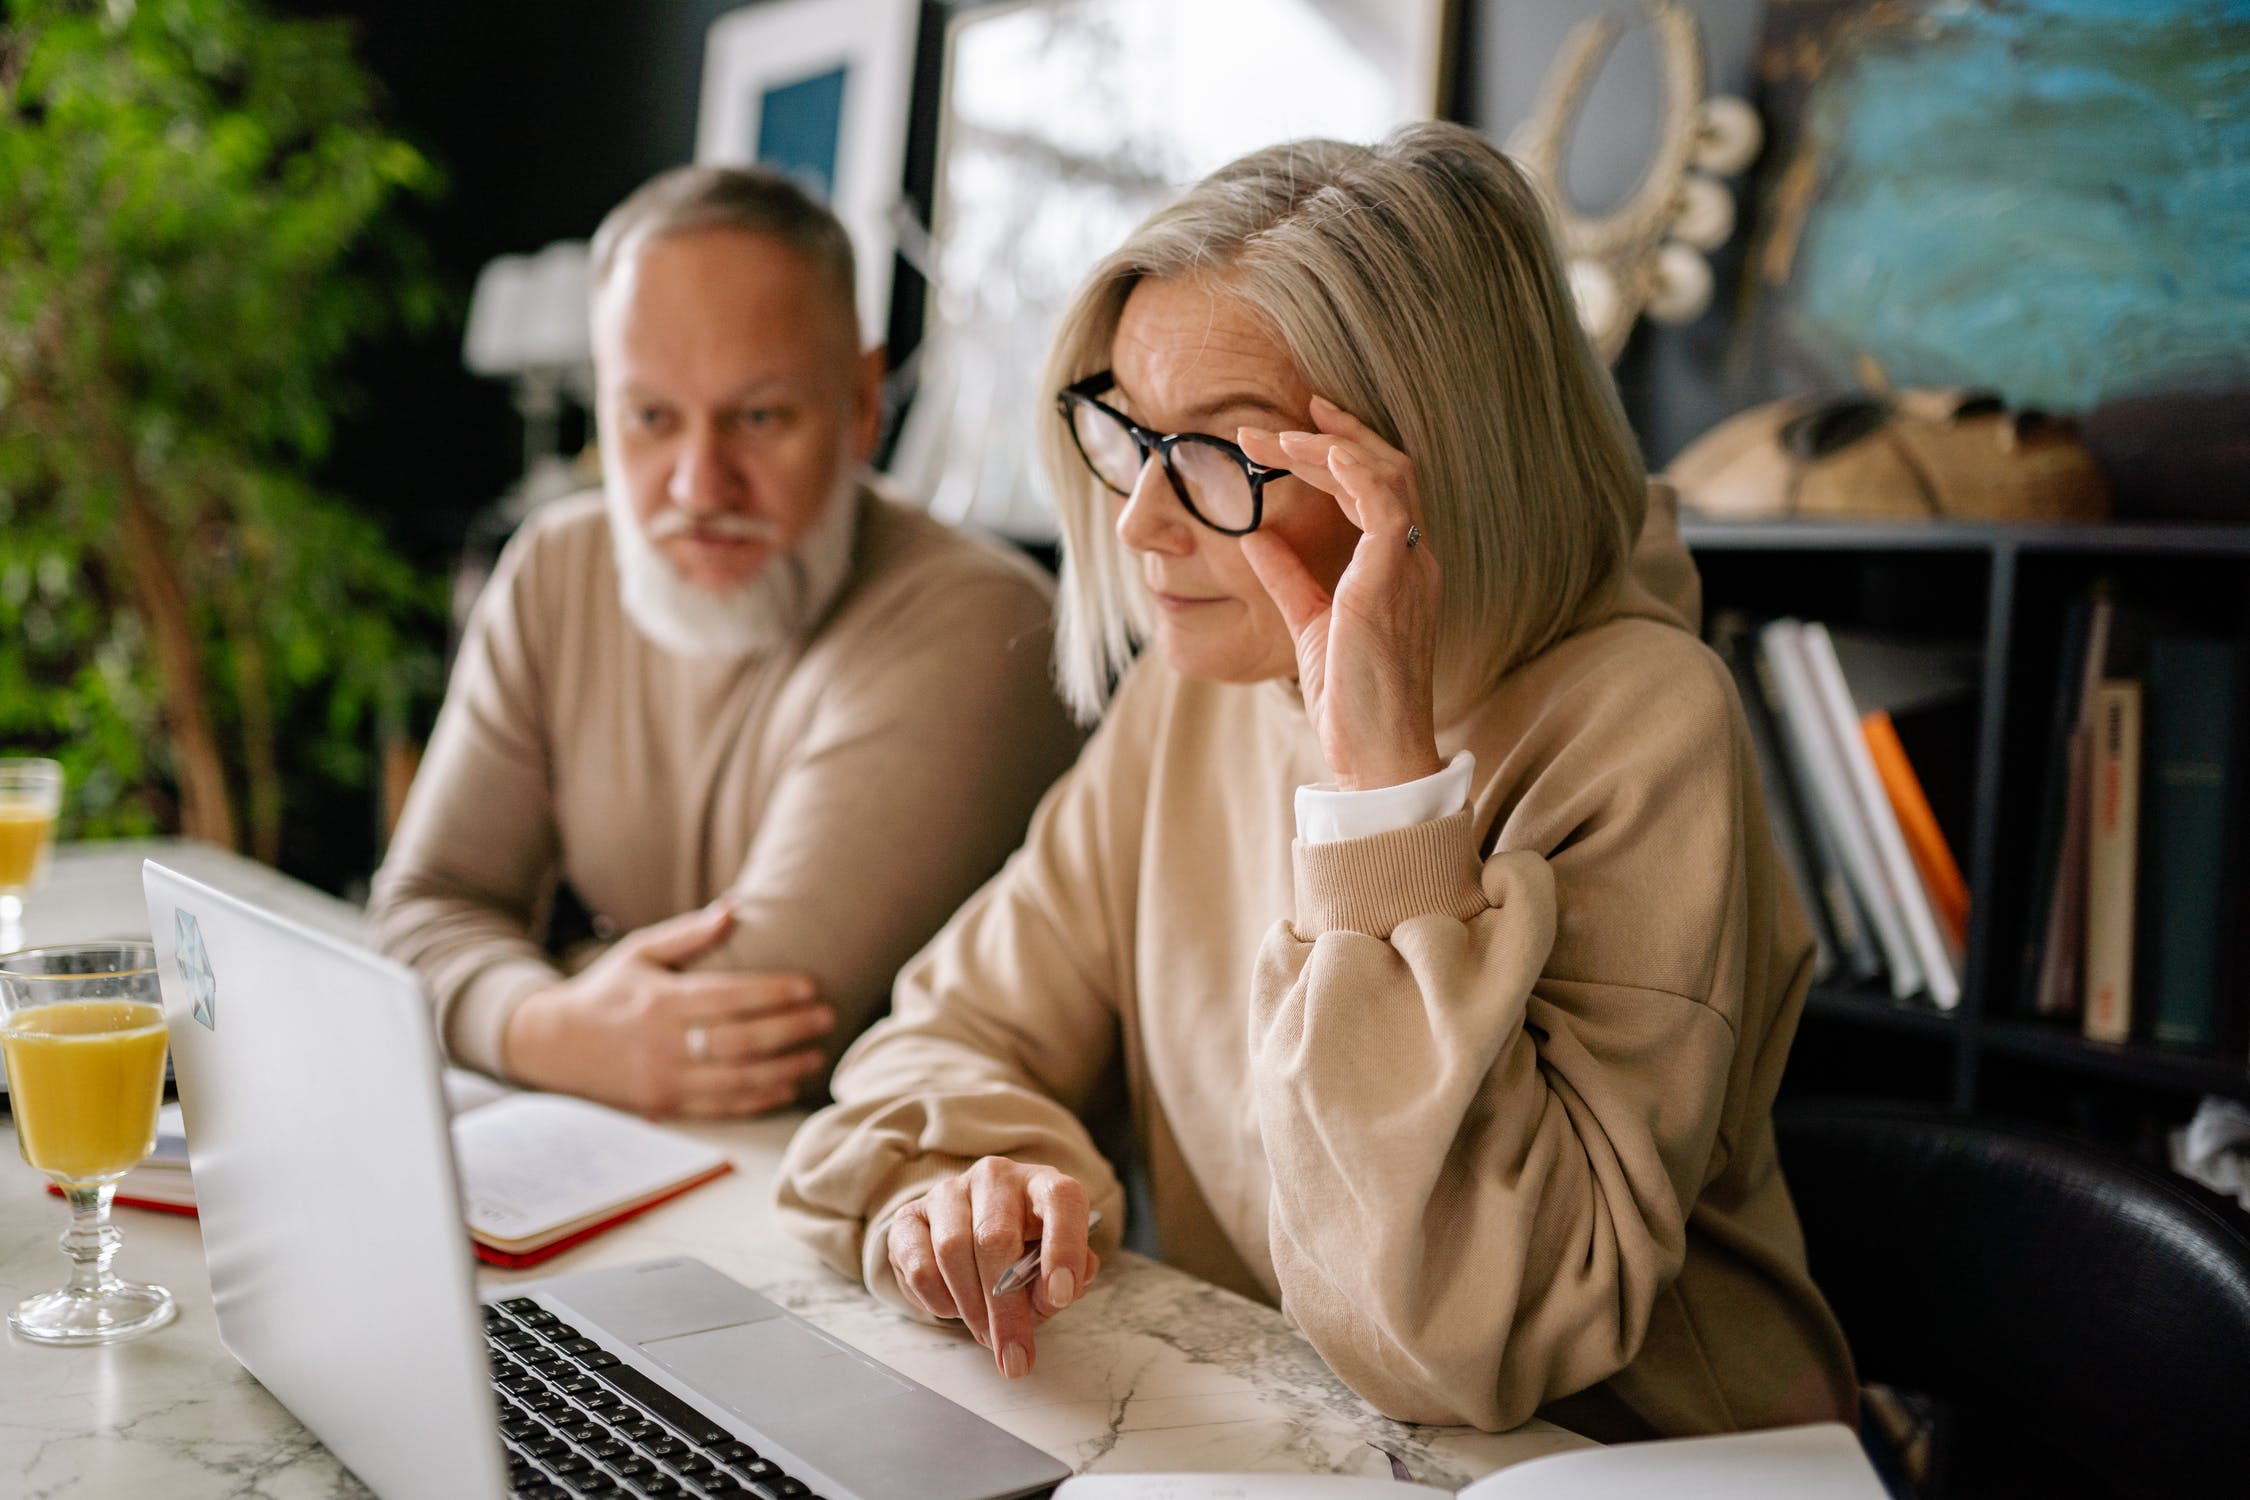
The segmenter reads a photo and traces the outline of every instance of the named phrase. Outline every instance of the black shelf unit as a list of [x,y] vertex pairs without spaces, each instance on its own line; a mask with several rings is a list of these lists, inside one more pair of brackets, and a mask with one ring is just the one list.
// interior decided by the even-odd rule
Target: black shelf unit
[[[1740,523],[1690,521],[1682,529],[1703,576],[1706,618],[1734,610],[1755,618],[1794,615],[1838,625],[1976,645],[1982,652],[1973,762],[1964,869],[1972,893],[1963,999],[1952,1013],[1894,999],[1883,988],[1823,984],[1812,991],[1785,1090],[1800,1097],[1892,1097],[1944,1103],[1957,1110],[2054,1124],[2150,1155],[2160,1150],[2162,1130],[2185,1120],[2204,1093],[2250,1102],[2250,1057],[2091,1042],[2069,1024],[2018,1015],[2021,954],[2038,923],[2024,908],[2060,651],[2060,627],[2068,602],[2096,578],[2109,577],[2126,603],[2152,599],[2199,629],[2250,638],[2250,526],[2135,524],[2032,526],[1791,521]],[[2239,992],[2219,999],[2239,1011],[2250,999]]]

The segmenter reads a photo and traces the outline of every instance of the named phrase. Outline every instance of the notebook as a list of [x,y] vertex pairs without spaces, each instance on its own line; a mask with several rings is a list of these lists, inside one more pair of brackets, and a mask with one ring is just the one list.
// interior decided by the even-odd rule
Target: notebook
[[[1628,1444],[1576,1451],[1525,1461],[1459,1489],[1456,1500],[1888,1500],[1887,1493],[1849,1428],[1829,1423],[1757,1432]],[[1422,1485],[1358,1476],[1141,1474],[1079,1476],[1060,1486],[1052,1500],[1391,1500],[1456,1493]]]
[[[534,1265],[731,1170],[725,1154],[694,1139],[594,1102],[557,1095],[511,1091],[475,1073],[449,1069],[444,1080],[466,1224],[480,1259],[510,1268]],[[193,1214],[195,1199],[184,1121],[176,1102],[160,1111],[156,1150],[120,1181],[116,1201],[124,1205]]]

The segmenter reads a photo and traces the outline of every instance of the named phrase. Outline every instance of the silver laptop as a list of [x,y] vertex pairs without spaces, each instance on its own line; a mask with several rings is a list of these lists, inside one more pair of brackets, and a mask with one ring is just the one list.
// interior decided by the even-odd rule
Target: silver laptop
[[431,1015],[409,970],[150,862],[143,872],[218,1324],[226,1348],[381,1497],[593,1494],[995,1500],[1042,1493],[1069,1475],[1058,1461],[840,1342],[696,1259],[672,1258],[525,1283],[480,1307],[459,1199]]

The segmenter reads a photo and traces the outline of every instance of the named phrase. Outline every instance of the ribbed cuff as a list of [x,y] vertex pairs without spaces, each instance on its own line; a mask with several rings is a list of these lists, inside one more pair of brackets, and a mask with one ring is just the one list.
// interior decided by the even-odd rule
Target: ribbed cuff
[[938,1322],[908,1302],[898,1287],[889,1262],[887,1244],[889,1221],[900,1209],[922,1196],[938,1180],[965,1171],[968,1164],[953,1157],[935,1156],[912,1162],[895,1173],[877,1196],[878,1207],[870,1220],[860,1248],[863,1284],[880,1299],[925,1321]]
[[1464,922],[1486,909],[1469,808],[1444,818],[1366,837],[1319,844],[1294,843],[1296,926],[1300,936],[1310,940],[1330,931],[1355,931],[1386,940],[1397,925],[1417,915],[1443,915]]
[[532,991],[558,982],[563,976],[553,966],[532,958],[510,958],[499,961],[479,972],[441,1014],[440,1035],[450,1061],[504,1079],[502,1036],[511,1015]]

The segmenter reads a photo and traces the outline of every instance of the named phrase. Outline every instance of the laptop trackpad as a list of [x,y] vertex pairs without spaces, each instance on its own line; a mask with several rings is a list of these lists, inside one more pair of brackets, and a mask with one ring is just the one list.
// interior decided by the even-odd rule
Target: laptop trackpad
[[809,1412],[828,1411],[908,1391],[913,1388],[858,1352],[795,1320],[776,1319],[643,1343],[641,1350],[705,1396],[757,1425]]

